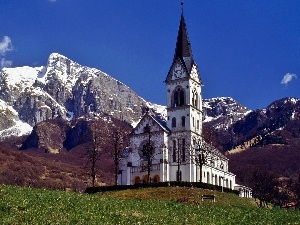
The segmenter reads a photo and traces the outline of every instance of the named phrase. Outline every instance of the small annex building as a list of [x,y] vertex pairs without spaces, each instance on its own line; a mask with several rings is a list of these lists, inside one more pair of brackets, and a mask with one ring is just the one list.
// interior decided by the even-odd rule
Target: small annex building
[[146,182],[148,181],[148,171],[150,171],[149,178],[150,182],[164,182],[173,181],[202,182],[234,189],[236,185],[235,180],[235,175],[228,170],[228,158],[215,148],[203,141],[202,134],[202,119],[203,115],[202,106],[202,89],[203,85],[201,79],[198,66],[193,57],[192,50],[183,13],[181,15],[174,57],[171,65],[165,80],[166,87],[167,111],[167,115],[166,122],[154,117],[147,111],[133,130],[130,139],[130,145],[126,150],[121,158],[119,171],[118,182],[119,185],[129,185]]

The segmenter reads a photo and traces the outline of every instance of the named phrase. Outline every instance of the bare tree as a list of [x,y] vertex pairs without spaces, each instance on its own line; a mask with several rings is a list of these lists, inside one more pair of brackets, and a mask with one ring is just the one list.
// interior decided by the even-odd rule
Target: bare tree
[[258,207],[260,207],[267,206],[269,202],[273,201],[275,197],[278,185],[278,181],[274,175],[261,168],[259,168],[254,171],[250,180],[250,186],[252,189],[252,196],[256,199],[258,200]]
[[154,152],[154,148],[152,144],[151,143],[151,128],[148,123],[144,128],[144,132],[147,133],[148,133],[148,138],[147,142],[143,147],[142,152],[143,150],[143,155],[146,157],[147,161],[147,183],[150,183],[150,179],[151,163],[152,156]]
[[206,165],[208,156],[208,150],[209,152],[208,146],[203,144],[197,143],[195,147],[195,161],[196,165],[198,165],[200,169],[200,182],[202,182],[203,172],[203,166]]
[[113,150],[113,157],[115,169],[115,173],[114,182],[116,186],[118,182],[119,165],[120,159],[124,149],[127,147],[129,140],[128,141],[128,136],[130,132],[129,125],[124,122],[118,121],[116,121],[112,128],[112,130],[110,133],[110,145],[112,146]]
[[108,128],[107,123],[103,121],[99,119],[93,121],[90,126],[91,136],[91,140],[90,144],[87,149],[86,154],[87,159],[90,172],[92,187],[95,187],[96,181],[97,171],[98,173],[97,165],[100,158],[107,150],[106,146],[107,140],[107,136],[104,134],[108,132]]
[[189,160],[188,156],[190,156],[190,146],[188,143],[187,135],[183,134],[179,134],[181,135],[178,135],[172,140],[170,152],[171,152],[172,159],[177,165],[176,181],[180,181],[182,180],[181,171],[181,165]]

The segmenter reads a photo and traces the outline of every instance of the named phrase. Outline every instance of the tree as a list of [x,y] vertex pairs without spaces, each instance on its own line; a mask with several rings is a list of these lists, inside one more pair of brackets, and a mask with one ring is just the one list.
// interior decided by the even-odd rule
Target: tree
[[271,173],[266,171],[261,168],[254,170],[250,179],[250,186],[252,189],[252,196],[256,199],[258,200],[258,207],[263,207],[268,205],[268,203],[273,202],[275,198],[278,186],[278,181],[276,177]]
[[203,166],[207,164],[208,154],[209,150],[209,146],[204,142],[202,144],[198,143],[195,147],[195,161],[196,165],[198,165],[200,169],[200,182],[202,182],[203,170]]
[[87,159],[90,172],[92,187],[95,187],[97,171],[97,166],[99,159],[100,161],[100,156],[107,152],[107,145],[106,147],[107,139],[107,135],[108,129],[107,122],[106,122],[101,119],[96,119],[95,121],[91,122],[90,128],[91,136],[91,141],[87,149],[86,154]]
[[128,136],[130,132],[129,125],[124,122],[119,121],[115,121],[115,122],[110,133],[110,143],[113,149],[113,157],[115,169],[114,180],[115,185],[117,185],[118,181],[119,165],[120,159],[124,149],[126,148],[129,141],[128,140]]
[[294,193],[293,194],[294,181],[291,179],[281,179],[283,180],[278,180],[278,187],[276,188],[275,195],[273,201],[274,204],[279,206],[282,207],[286,206],[293,201]]
[[299,173],[298,179],[293,182],[292,186],[292,190],[294,198],[293,199],[297,207],[300,207],[300,175]]
[[148,123],[147,125],[146,123],[146,127],[144,128],[144,132],[147,133],[148,133],[148,140],[146,144],[143,147],[142,152],[143,150],[143,155],[146,157],[147,161],[147,183],[150,183],[150,178],[151,164],[152,154],[153,156],[154,149],[153,145],[151,143],[151,128]]
[[171,156],[173,163],[177,163],[177,170],[176,177],[176,181],[180,181],[182,180],[181,173],[181,165],[191,160],[189,156],[191,156],[191,147],[189,143],[189,139],[187,134],[181,133],[182,134],[177,134],[172,140],[170,146],[171,149],[170,150]]

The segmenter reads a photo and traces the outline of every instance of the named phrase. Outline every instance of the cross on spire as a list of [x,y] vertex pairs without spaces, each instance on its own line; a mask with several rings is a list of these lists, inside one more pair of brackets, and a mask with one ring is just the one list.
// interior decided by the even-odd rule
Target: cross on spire
[[182,0],[181,5],[182,13],[183,15],[184,6],[184,2]]

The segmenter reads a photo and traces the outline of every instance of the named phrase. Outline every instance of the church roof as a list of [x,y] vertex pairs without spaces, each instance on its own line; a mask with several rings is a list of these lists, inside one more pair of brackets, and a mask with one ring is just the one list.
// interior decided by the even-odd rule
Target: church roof
[[[179,59],[183,62],[185,62],[184,58],[190,58],[191,63],[193,60],[193,56],[190,42],[188,36],[185,20],[182,12],[181,17],[180,24],[177,37],[176,47],[173,61]],[[185,65],[189,71],[192,69],[187,65]]]
[[187,73],[189,75],[194,65],[198,69],[197,65],[195,62],[193,58],[192,50],[190,41],[188,35],[187,28],[184,17],[183,13],[182,12],[178,31],[178,32],[175,51],[174,55],[173,62],[170,68],[166,79],[165,82],[167,82],[171,80],[172,75],[171,71],[175,63],[181,62],[180,63],[185,69]]
[[167,126],[167,122],[159,117],[157,116],[151,116],[165,131],[170,132],[171,131]]
[[149,111],[147,111],[140,120],[133,130],[132,133],[135,133],[141,126],[144,122],[146,120],[151,120],[160,127],[160,131],[163,131],[168,133],[169,131],[170,133],[170,129],[166,126],[166,121],[165,121],[158,116],[154,116],[149,113]]

